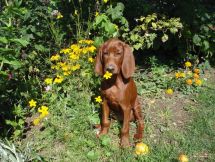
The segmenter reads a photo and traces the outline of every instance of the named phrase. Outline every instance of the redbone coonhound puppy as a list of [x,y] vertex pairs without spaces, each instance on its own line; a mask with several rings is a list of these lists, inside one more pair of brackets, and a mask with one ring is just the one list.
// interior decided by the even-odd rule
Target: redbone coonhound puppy
[[98,136],[109,133],[108,132],[110,125],[110,121],[109,119],[110,111],[114,112],[122,122],[121,135],[121,139],[120,143],[122,147],[129,146],[129,129],[130,121],[136,121],[137,127],[137,131],[133,138],[141,140],[143,136],[144,123],[142,118],[141,109],[137,94],[137,89],[133,79],[131,77],[135,70],[135,60],[131,49],[128,45],[121,41],[117,39],[111,39],[107,41],[100,47],[96,57],[95,72],[100,75],[104,75],[106,71],[111,72],[113,76],[107,80],[103,80],[101,86],[101,95],[103,100],[102,105],[102,110],[101,129]]

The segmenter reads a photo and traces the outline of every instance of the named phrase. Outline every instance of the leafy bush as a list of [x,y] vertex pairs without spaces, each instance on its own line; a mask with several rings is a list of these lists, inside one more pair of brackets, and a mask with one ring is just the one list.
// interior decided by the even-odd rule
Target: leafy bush
[[108,39],[114,37],[120,37],[122,33],[129,30],[128,27],[128,23],[126,19],[123,15],[124,7],[123,3],[117,3],[114,7],[111,5],[108,7],[107,8],[104,13],[101,13],[96,16],[94,21],[93,24],[93,28],[97,33],[95,36],[94,41],[95,39],[95,45],[98,46]]
[[[9,130],[9,134],[15,130],[17,130],[15,134],[16,138],[21,133],[24,127],[24,118],[29,112],[23,108],[26,104],[26,99],[28,100],[31,96],[38,97],[40,96],[40,83],[39,78],[46,74],[47,65],[46,59],[53,50],[57,49],[55,45],[60,46],[60,39],[63,40],[62,33],[56,32],[53,24],[57,24],[52,21],[59,21],[51,15],[50,10],[52,6],[48,9],[46,6],[48,2],[37,1],[39,2],[15,0],[16,1],[6,1],[6,2],[2,9],[2,13],[0,16],[0,25],[1,23],[0,32],[0,59],[1,65],[0,69],[1,83],[0,92],[0,97],[1,101],[0,106],[2,107],[1,112],[1,122],[5,128],[5,121],[14,128]],[[0,132],[8,135],[7,128]],[[53,39],[54,35],[58,40]]]
[[138,19],[135,20],[141,24],[136,26],[133,30],[128,33],[124,33],[123,37],[131,44],[132,44],[135,50],[142,49],[148,49],[152,47],[153,47],[158,50],[161,45],[161,42],[165,43],[169,38],[169,36],[168,36],[170,33],[175,35],[177,33],[183,28],[182,23],[181,23],[179,18],[174,18],[168,19],[164,16],[163,15],[160,19],[154,12],[154,14],[146,16],[147,17],[142,16]]

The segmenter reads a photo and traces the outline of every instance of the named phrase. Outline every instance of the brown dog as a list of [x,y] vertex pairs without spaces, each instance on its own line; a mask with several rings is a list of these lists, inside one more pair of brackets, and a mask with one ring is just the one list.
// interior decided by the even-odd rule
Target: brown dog
[[110,39],[103,44],[100,48],[97,55],[96,59],[95,72],[100,75],[104,75],[106,71],[110,72],[113,74],[111,78],[102,82],[101,89],[101,93],[103,101],[102,106],[102,110],[101,131],[99,132],[99,136],[108,133],[108,128],[109,130],[110,123],[109,119],[110,111],[113,111],[117,115],[119,119],[122,119],[123,123],[121,131],[121,147],[129,146],[129,129],[130,121],[136,120],[137,124],[137,132],[134,136],[136,139],[141,140],[143,136],[144,123],[142,118],[141,109],[138,99],[136,85],[131,77],[135,70],[135,60],[131,49],[128,45],[121,41],[117,39]]

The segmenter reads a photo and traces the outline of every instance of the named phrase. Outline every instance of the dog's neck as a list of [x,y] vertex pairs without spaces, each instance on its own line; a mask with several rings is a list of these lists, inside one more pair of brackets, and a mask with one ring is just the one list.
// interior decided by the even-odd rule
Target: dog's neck
[[127,79],[123,77],[124,76],[120,73],[118,74],[113,74],[111,78],[106,80],[103,80],[102,83],[102,89],[104,90],[109,88],[115,85],[115,86],[119,87],[123,87],[121,86],[122,84],[126,85],[130,80],[130,78]]

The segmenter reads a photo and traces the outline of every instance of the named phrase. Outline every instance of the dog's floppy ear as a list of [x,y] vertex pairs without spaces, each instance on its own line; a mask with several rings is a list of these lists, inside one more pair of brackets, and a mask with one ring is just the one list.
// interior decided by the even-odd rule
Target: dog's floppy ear
[[130,46],[126,44],[124,44],[124,57],[123,59],[122,66],[121,68],[123,77],[127,79],[131,77],[135,70],[135,61],[132,50]]
[[102,51],[103,45],[101,46],[100,47],[97,53],[95,65],[95,72],[99,75],[103,75],[103,70],[102,55]]

